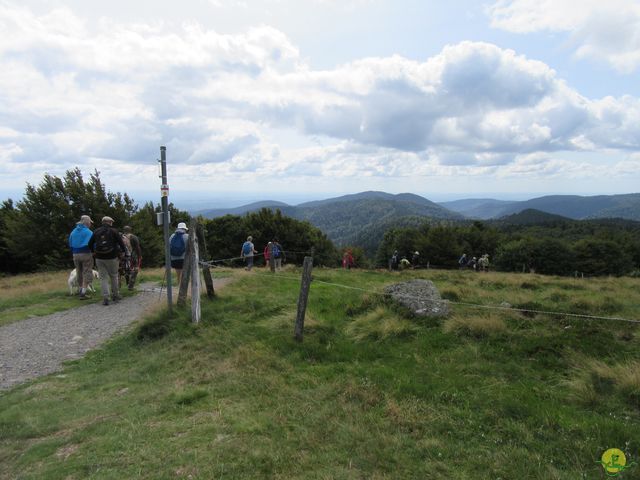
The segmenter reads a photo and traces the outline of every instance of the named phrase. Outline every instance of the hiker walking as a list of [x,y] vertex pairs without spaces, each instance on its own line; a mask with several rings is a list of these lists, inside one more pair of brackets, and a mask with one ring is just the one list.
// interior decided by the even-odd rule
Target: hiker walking
[[175,270],[178,284],[180,284],[187,248],[189,238],[187,226],[185,222],[179,222],[175,231],[170,237],[169,241],[170,249],[170,257],[171,267]]
[[270,264],[271,252],[272,246],[272,242],[268,242],[263,251],[263,253],[265,264],[265,268],[269,268]]
[[274,258],[275,270],[279,272],[282,268],[282,262],[287,260],[286,259],[285,253],[282,246],[279,242],[277,238],[273,238],[272,245],[271,254]]
[[119,293],[119,265],[120,257],[124,255],[126,248],[120,234],[113,226],[114,220],[108,216],[102,217],[102,225],[95,230],[89,242],[89,247],[93,251],[100,278],[103,298],[103,305],[109,305],[109,298],[115,303],[121,299]]
[[398,252],[396,249],[389,261],[389,269],[392,270],[398,270],[399,260],[398,256],[399,256]]
[[129,275],[125,274],[125,280],[129,291],[133,290],[138,273],[141,266],[142,256],[140,241],[136,235],[132,233],[132,226],[125,226],[123,229],[123,240],[125,240],[125,246],[128,240],[130,250],[130,254]]
[[343,257],[342,263],[343,269],[345,269],[349,270],[353,267],[355,262],[354,259],[352,252],[349,249],[344,252]]
[[420,257],[420,255],[419,251],[415,251],[412,256],[411,262],[412,266],[412,269],[414,269],[418,266]]
[[242,245],[240,257],[245,260],[246,264],[245,270],[249,271],[252,269],[253,265],[254,256],[257,252],[253,243],[252,242],[253,239],[252,236],[248,236],[246,241]]
[[459,260],[458,261],[459,267],[461,270],[467,268],[467,262],[468,264],[466,253],[463,253]]
[[484,255],[479,258],[481,259],[478,259],[478,268],[479,270],[484,272],[488,272],[489,268],[489,256],[488,254],[484,254]]
[[69,236],[68,242],[72,252],[73,258],[79,290],[79,299],[86,299],[87,288],[92,282],[92,273],[94,262],[89,243],[93,233],[90,226],[94,223],[88,215],[82,215],[79,221]]

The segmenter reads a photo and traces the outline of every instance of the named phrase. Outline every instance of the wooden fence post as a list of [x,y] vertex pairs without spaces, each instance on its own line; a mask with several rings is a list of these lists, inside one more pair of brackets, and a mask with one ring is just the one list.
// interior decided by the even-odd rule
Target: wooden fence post
[[192,227],[194,232],[193,237],[190,242],[191,264],[191,300],[192,322],[195,323],[199,323],[201,318],[200,291],[199,257],[199,251],[198,240],[195,231],[197,228],[196,222],[192,222]]
[[301,342],[303,338],[304,321],[306,310],[311,279],[311,275],[313,266],[313,257],[305,256],[303,265],[303,269],[300,292],[297,307],[297,314],[294,332],[294,337],[297,341]]
[[[207,297],[212,300],[215,296],[215,292],[209,265],[205,263],[202,267],[205,285],[206,285]],[[199,224],[197,230],[199,247],[202,251],[201,258],[207,259],[206,240],[204,233],[204,226]]]
[[271,242],[271,246],[269,252],[269,263],[271,273],[275,272],[275,258],[274,256],[275,244]]

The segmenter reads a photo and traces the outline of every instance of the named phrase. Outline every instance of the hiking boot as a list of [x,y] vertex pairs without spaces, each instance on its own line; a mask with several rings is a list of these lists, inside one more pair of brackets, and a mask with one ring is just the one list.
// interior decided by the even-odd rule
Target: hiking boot
[[84,300],[88,298],[88,297],[85,293],[81,293],[79,296],[79,297],[80,300]]
[[112,299],[113,303],[118,303],[122,298],[122,297],[118,295],[119,296],[113,296]]
[[103,305],[108,306],[109,304],[109,300],[108,298],[104,298],[102,303]]

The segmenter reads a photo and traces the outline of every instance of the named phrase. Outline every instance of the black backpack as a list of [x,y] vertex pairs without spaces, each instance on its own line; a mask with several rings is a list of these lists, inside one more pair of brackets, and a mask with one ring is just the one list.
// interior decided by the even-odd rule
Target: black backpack
[[101,255],[108,255],[113,253],[115,249],[115,244],[113,232],[107,228],[102,228],[97,230],[95,234],[95,253]]

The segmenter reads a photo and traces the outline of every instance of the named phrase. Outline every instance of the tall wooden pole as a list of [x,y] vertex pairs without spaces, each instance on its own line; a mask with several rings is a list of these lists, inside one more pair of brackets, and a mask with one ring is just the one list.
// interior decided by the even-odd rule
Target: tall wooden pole
[[303,338],[304,321],[306,310],[309,290],[311,282],[311,276],[313,265],[313,257],[305,256],[303,266],[303,272],[301,282],[301,286],[297,308],[297,313],[294,331],[294,337],[297,341],[301,342]]
[[161,199],[163,226],[163,231],[165,250],[165,264],[167,284],[167,301],[169,314],[172,312],[172,289],[171,266],[169,236],[169,229],[170,225],[168,201],[169,187],[167,181],[166,150],[166,146],[161,146],[160,149],[161,157],[160,161],[161,167],[161,176],[162,180],[161,191]]

